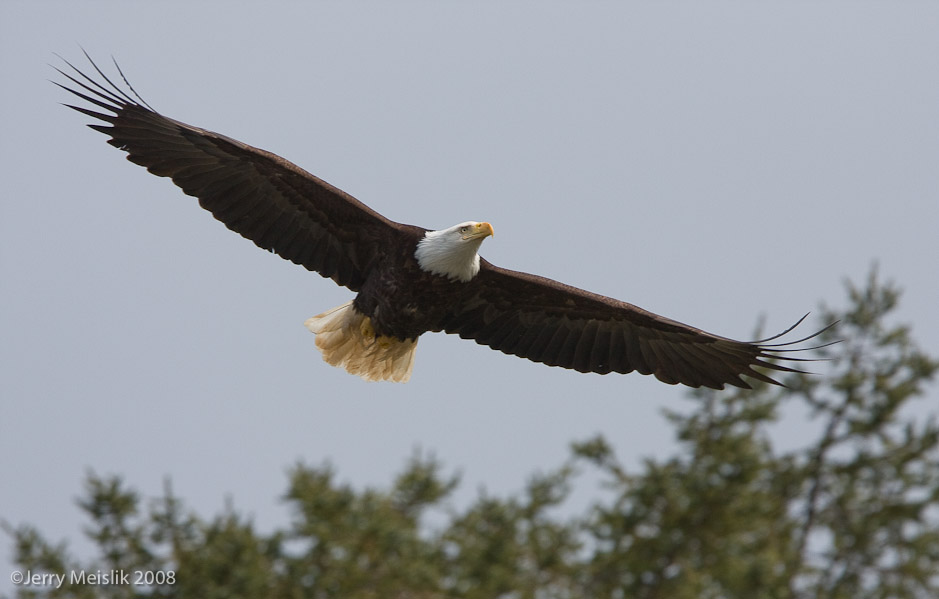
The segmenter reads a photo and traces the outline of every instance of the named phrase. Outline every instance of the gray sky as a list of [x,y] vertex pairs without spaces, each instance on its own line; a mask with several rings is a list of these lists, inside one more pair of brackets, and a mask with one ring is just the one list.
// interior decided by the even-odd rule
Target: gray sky
[[[49,83],[54,51],[83,66],[79,43],[105,66],[113,53],[140,94],[162,113],[278,153],[398,221],[439,229],[469,219],[493,222],[496,233],[481,253],[495,264],[540,274],[623,300],[725,336],[748,339],[761,315],[769,333],[782,329],[820,302],[843,306],[843,279],[862,279],[874,261],[906,290],[900,314],[926,349],[939,354],[939,240],[939,3],[671,3],[459,5],[451,3],[341,4],[268,3],[256,8],[232,8],[226,3],[0,3],[2,106],[0,224],[0,518],[37,524],[54,540],[67,537],[75,549],[87,548],[75,499],[87,470],[120,474],[146,495],[157,495],[166,476],[189,505],[208,516],[229,496],[265,530],[288,520],[280,498],[291,463],[332,461],[344,482],[385,486],[419,446],[465,476],[458,502],[470,500],[481,487],[498,494],[518,491],[529,473],[561,463],[570,442],[603,432],[628,463],[675,448],[659,410],[688,407],[687,391],[637,375],[585,375],[538,365],[442,334],[422,337],[412,380],[408,385],[369,384],[323,363],[303,320],[351,298],[351,292],[263,251],[229,231],[170,183],[130,164],[77,114],[57,105],[71,98]],[[9,539],[2,539],[0,558],[9,565]],[[802,421],[784,428],[797,440]],[[2,573],[0,592],[10,591],[8,573]]]

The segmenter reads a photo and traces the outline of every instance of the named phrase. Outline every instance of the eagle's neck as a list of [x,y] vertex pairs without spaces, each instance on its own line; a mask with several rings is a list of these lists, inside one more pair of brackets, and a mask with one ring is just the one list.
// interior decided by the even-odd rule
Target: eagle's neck
[[425,271],[454,280],[465,282],[472,280],[478,273],[480,269],[480,258],[477,251],[483,240],[463,240],[448,230],[427,232],[424,238],[419,241],[415,254],[419,267]]

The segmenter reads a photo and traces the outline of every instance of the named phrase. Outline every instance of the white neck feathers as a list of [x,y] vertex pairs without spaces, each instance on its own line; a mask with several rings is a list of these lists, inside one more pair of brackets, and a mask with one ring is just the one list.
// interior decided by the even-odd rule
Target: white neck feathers
[[415,254],[418,264],[423,270],[458,281],[467,282],[473,279],[478,273],[480,269],[480,258],[477,251],[483,240],[482,238],[469,240],[464,239],[459,235],[458,226],[450,229],[427,232],[424,238],[419,241]]

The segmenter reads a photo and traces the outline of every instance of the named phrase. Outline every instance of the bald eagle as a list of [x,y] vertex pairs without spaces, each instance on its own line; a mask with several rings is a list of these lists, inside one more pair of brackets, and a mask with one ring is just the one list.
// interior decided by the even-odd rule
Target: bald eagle
[[792,347],[823,332],[790,342],[768,343],[793,330],[804,318],[775,337],[753,342],[734,341],[663,317],[629,304],[538,276],[497,267],[478,256],[481,243],[494,232],[490,223],[469,221],[436,231],[391,221],[348,194],[278,156],[223,135],[177,121],[157,113],[139,96],[114,62],[125,87],[114,84],[85,53],[100,79],[92,78],[62,58],[72,73],[56,68],[70,83],[58,85],[93,106],[65,105],[101,122],[88,126],[109,136],[108,143],[126,152],[128,159],[158,176],[168,177],[227,227],[265,249],[358,293],[351,301],[306,320],[325,361],[367,380],[405,382],[411,377],[418,337],[427,332],[446,332],[536,362],[583,372],[651,374],[664,383],[721,389],[727,384],[750,389],[741,374],[766,383],[781,384],[753,366],[781,372],[803,372],[779,362],[807,361],[790,353],[812,349]]

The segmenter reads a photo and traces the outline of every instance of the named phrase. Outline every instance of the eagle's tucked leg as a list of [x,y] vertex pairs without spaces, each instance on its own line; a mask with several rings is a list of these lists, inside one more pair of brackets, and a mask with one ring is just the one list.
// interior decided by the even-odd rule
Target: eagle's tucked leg
[[402,340],[385,336],[376,336],[371,320],[366,316],[356,311],[351,301],[306,320],[305,326],[316,335],[316,345],[327,363],[345,368],[348,372],[369,381],[389,380],[395,382],[408,382],[413,368],[417,340]]

